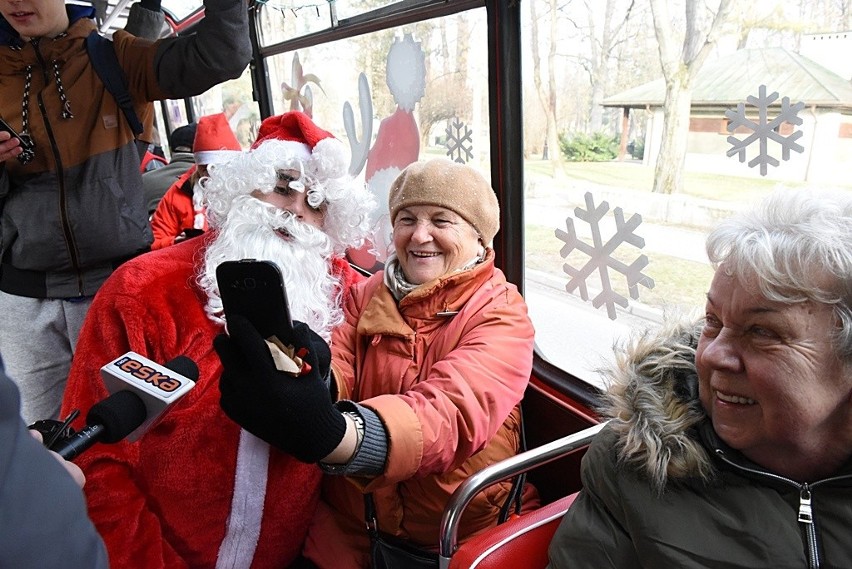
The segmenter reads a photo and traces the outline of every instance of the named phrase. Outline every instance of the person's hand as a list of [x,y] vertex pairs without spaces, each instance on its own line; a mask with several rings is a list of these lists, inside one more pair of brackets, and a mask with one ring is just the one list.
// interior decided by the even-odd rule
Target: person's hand
[[[73,463],[64,459],[57,453],[53,451],[48,451],[58,460],[71,476],[81,489],[85,484],[85,476],[80,467]],[[32,428],[29,432],[40,444],[43,444],[43,440],[42,433]]]
[[4,162],[20,155],[23,149],[20,145],[20,141],[16,138],[13,138],[9,132],[0,129],[0,162]]
[[232,315],[228,323],[228,335],[222,333],[214,339],[214,347],[224,367],[220,380],[221,406],[226,415],[253,434],[304,462],[317,462],[328,455],[340,444],[346,430],[346,422],[342,414],[333,406],[328,388],[324,381],[330,366],[330,350],[327,344],[305,324],[295,320],[290,338],[279,338],[285,344],[292,345],[298,354],[311,368],[297,378],[277,370],[267,344],[250,322],[240,315]]

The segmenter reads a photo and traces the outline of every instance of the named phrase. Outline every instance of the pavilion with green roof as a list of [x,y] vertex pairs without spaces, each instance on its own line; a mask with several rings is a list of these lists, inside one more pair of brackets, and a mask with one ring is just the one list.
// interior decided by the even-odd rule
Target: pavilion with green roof
[[[767,94],[777,93],[778,97],[769,107],[769,119],[774,118],[780,111],[782,98],[788,97],[791,104],[802,102],[806,105],[797,115],[804,123],[798,127],[784,122],[778,132],[785,137],[797,129],[804,134],[796,141],[805,148],[803,153],[792,152],[789,160],[770,170],[768,176],[785,180],[823,182],[848,178],[848,171],[836,171],[840,164],[852,164],[852,82],[799,54],[783,48],[742,49],[728,56],[706,62],[696,78],[693,90],[686,167],[691,170],[723,172],[736,175],[760,175],[756,170],[725,154],[729,148],[726,111],[735,110],[740,102],[746,103],[746,115],[757,122],[758,110],[746,102],[749,96],[757,97],[761,85],[765,85]],[[654,165],[659,150],[663,127],[664,79],[659,79],[605,98],[603,106],[620,108],[635,121],[644,121],[645,164]],[[770,141],[769,154],[781,161],[781,148]],[[751,132],[741,127],[733,134],[741,140]]]

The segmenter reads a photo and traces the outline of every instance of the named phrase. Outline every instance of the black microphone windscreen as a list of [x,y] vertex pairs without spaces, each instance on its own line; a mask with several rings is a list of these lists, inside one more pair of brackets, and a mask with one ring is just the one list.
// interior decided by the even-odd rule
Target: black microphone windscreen
[[100,438],[101,443],[114,443],[124,438],[141,425],[147,419],[147,412],[145,404],[139,396],[131,391],[123,390],[115,393],[91,407],[87,415],[86,421],[88,425],[102,425],[105,429]]
[[167,368],[195,382],[197,382],[199,375],[199,369],[195,362],[190,358],[184,355],[180,355],[162,365]]

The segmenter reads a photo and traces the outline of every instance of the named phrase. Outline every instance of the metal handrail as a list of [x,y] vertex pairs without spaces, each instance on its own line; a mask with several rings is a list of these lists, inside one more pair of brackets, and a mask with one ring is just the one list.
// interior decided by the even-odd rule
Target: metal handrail
[[104,33],[108,31],[118,17],[121,16],[129,4],[131,4],[133,0],[119,0],[119,1],[106,16],[100,27],[100,31]]
[[470,476],[453,493],[443,513],[440,526],[439,563],[440,569],[448,569],[452,555],[457,547],[458,528],[461,516],[465,508],[476,495],[487,487],[563,457],[576,450],[589,444],[596,434],[605,426],[604,422],[521,453],[489,466]]

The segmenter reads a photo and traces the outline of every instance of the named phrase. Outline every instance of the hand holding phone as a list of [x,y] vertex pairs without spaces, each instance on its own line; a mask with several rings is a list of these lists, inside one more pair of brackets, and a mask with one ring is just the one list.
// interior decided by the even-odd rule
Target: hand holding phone
[[185,239],[187,239],[199,236],[204,233],[204,229],[192,228],[187,228],[182,230],[182,234],[184,235]]
[[276,265],[269,261],[262,261],[251,259],[245,259],[238,261],[227,261],[220,264],[216,271],[218,285],[227,323],[230,315],[238,314],[246,318],[257,330],[264,339],[274,336],[283,341],[292,335],[292,323],[285,289],[280,271]]
[[10,133],[10,139],[17,139],[19,142],[19,146],[23,149],[21,153],[16,156],[17,159],[20,163],[25,165],[32,161],[35,154],[34,150],[35,146],[31,139],[28,135],[22,135],[17,133],[4,119],[0,118],[0,130]]

